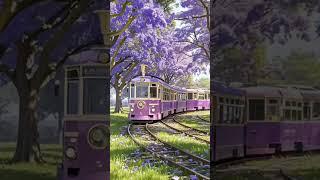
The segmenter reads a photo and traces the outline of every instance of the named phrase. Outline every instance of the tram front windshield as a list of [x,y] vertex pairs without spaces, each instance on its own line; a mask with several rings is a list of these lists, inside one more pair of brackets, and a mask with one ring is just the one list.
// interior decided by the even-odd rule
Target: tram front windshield
[[84,100],[83,106],[84,114],[105,114],[106,112],[105,107],[105,89],[106,79],[93,79],[89,78],[91,79],[85,79],[84,82],[84,92],[83,96]]
[[148,98],[148,84],[146,83],[137,83],[136,86],[136,98]]

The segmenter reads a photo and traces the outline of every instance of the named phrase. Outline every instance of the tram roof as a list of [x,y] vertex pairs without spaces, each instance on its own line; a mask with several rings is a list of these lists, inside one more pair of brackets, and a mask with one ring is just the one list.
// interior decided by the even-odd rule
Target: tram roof
[[241,96],[245,95],[245,91],[244,91],[241,89],[240,89],[229,87],[222,83],[221,82],[213,81],[213,86],[212,91],[214,91],[216,93],[226,95],[230,95]]
[[95,66],[99,67],[104,66],[107,68],[106,64],[105,64],[101,62],[102,63],[96,62],[84,62],[86,63],[72,64],[64,65],[64,68],[67,69],[77,67],[83,66],[81,67],[90,66]]
[[187,92],[192,92],[203,93],[210,92],[210,90],[202,88],[196,89],[192,89],[194,88],[190,89],[192,88],[188,89],[187,90],[186,88]]
[[169,84],[165,82],[161,79],[157,77],[149,76],[139,76],[134,78],[130,81],[133,82],[151,82],[158,83],[166,87],[166,88],[180,92],[186,92],[186,89],[184,88],[179,87],[171,85],[169,85]]
[[247,96],[252,97],[278,97],[278,98],[282,97],[282,96],[279,90],[280,88],[275,87],[263,86],[253,86],[251,87],[245,87],[240,89],[243,89],[245,91]]
[[320,101],[320,91],[318,90],[300,90],[302,96],[305,100],[312,101],[317,100],[315,101]]
[[289,99],[301,99],[304,97],[302,96],[300,91],[294,88],[290,87],[286,88],[280,88],[280,91],[283,97]]

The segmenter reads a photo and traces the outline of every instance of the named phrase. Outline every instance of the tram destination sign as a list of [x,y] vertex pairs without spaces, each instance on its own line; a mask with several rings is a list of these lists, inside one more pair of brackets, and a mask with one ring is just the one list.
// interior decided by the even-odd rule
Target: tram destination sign
[[106,67],[102,66],[85,66],[87,67],[83,67],[83,76],[98,76],[107,77],[107,65]]

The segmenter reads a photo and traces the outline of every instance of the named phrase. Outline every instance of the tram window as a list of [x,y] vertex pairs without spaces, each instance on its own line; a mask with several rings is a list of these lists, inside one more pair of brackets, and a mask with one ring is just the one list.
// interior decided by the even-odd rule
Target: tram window
[[302,103],[300,101],[298,104],[298,107],[301,107],[302,105]]
[[193,99],[195,99],[196,101],[197,97],[197,93],[193,93]]
[[139,98],[148,98],[148,88],[147,84],[143,83],[139,84],[136,84],[136,97]]
[[296,107],[295,106],[298,104],[294,101],[292,101],[292,106]]
[[104,88],[106,81],[105,79],[85,79],[84,82],[84,89],[83,100],[84,98],[83,105],[83,113],[86,114],[105,114],[106,112],[105,92],[105,88]]
[[320,104],[318,101],[317,103],[313,103],[313,113],[312,111],[313,118],[319,118],[320,116]]
[[78,79],[79,78],[79,74],[78,69],[72,69],[74,70],[69,70],[67,73],[67,77],[70,79]]
[[222,97],[220,97],[219,100],[220,103],[223,103],[224,102],[224,98]]
[[193,98],[193,94],[192,93],[188,93],[188,100],[192,100]]
[[276,105],[268,105],[267,108],[267,119],[273,121],[277,120],[279,116],[279,107]]
[[234,99],[231,99],[231,104],[234,104]]
[[223,114],[223,123],[228,123],[228,110],[227,106],[224,106],[223,111],[224,109]]
[[161,91],[159,87],[158,92],[158,98],[161,98]]
[[131,84],[131,98],[135,98],[135,85],[133,84]]
[[264,100],[260,100],[256,99],[254,100],[249,100],[249,120],[257,120],[262,121],[266,118],[264,117],[265,115],[265,105]]
[[270,99],[269,102],[269,104],[277,104],[278,102],[278,101],[274,99]]
[[157,87],[155,86],[151,86],[150,89],[150,98],[157,98]]
[[286,101],[285,104],[286,106],[290,106],[290,102],[288,101]]
[[305,106],[303,108],[303,115],[305,120],[310,120],[311,119],[310,115],[311,109],[308,105],[309,104],[306,105],[305,103]]
[[295,121],[297,120],[297,111],[296,110],[292,110],[292,120]]
[[229,98],[226,98],[225,101],[226,104],[229,104]]
[[240,100],[238,99],[236,99],[235,102],[238,106],[240,104]]
[[67,114],[78,114],[79,112],[78,106],[79,102],[79,82],[77,81],[69,81],[68,84],[67,101]]
[[300,111],[298,111],[298,120],[302,120],[302,112]]
[[219,112],[219,119],[218,123],[223,123],[224,119],[224,115],[223,111],[224,113],[224,109],[223,105],[220,105]]
[[285,119],[286,120],[291,120],[291,111],[286,109],[285,111],[284,109]]
[[204,100],[205,98],[204,99],[204,94],[199,94],[199,100]]

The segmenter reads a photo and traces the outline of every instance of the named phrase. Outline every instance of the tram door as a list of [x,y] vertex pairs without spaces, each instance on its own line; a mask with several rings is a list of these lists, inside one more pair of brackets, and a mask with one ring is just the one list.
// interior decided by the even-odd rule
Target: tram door
[[83,64],[81,65],[69,66],[65,68],[64,107],[64,114],[63,157],[63,162],[58,171],[59,180],[67,180],[71,179],[76,180],[105,180],[110,178],[106,176],[109,169],[109,161],[107,157],[109,150],[109,127],[107,122],[106,109],[106,89],[107,67],[102,64]]

